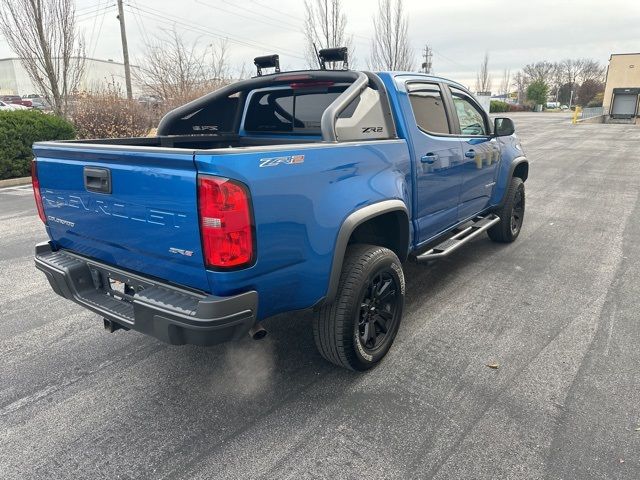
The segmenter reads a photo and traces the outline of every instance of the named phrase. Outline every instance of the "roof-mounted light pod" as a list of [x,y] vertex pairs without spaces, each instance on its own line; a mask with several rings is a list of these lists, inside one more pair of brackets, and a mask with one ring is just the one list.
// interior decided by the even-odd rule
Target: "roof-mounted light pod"
[[280,73],[279,55],[273,54],[274,55],[269,55],[257,57],[254,58],[254,64],[257,69],[257,75],[262,76],[263,74],[262,69],[270,68],[274,68],[276,73]]
[[348,51],[347,47],[336,47],[332,48],[321,49],[318,54],[321,69],[326,71],[326,62],[342,62],[342,70],[349,70],[348,57]]

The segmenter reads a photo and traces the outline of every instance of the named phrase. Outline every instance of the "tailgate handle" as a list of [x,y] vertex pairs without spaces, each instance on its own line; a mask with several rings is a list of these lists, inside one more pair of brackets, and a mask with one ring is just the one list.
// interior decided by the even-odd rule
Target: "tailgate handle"
[[86,191],[92,192],[110,194],[112,193],[111,180],[111,173],[109,169],[92,167],[84,167],[84,183]]

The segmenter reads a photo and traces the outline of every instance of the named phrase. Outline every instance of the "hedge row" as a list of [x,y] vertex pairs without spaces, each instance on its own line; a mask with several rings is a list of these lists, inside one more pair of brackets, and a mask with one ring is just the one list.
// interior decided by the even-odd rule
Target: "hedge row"
[[492,100],[490,102],[490,111],[491,113],[495,113],[508,112],[509,110],[509,104],[505,102]]
[[0,180],[4,179],[28,176],[30,175],[30,163],[33,157],[32,144],[38,141],[72,139],[75,135],[74,127],[71,123],[60,117],[44,114],[38,111],[28,110],[20,110],[16,111],[0,111]]

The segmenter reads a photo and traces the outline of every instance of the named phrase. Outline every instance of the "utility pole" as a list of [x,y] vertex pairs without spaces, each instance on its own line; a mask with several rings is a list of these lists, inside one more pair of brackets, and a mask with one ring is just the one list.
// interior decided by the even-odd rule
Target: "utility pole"
[[424,61],[422,64],[423,71],[427,74],[431,74],[432,72],[432,57],[433,53],[431,48],[427,45],[425,45],[425,48],[423,53]]
[[123,0],[117,0],[118,8],[118,19],[120,23],[121,38],[124,62],[126,91],[128,100],[132,100],[133,96],[132,93],[131,74],[127,41],[124,15]]

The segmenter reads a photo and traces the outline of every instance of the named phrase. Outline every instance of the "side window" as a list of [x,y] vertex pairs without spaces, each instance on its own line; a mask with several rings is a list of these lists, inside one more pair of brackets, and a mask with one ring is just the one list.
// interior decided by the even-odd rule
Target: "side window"
[[442,94],[438,85],[422,83],[407,83],[408,94],[416,122],[419,128],[429,133],[440,134],[450,134],[450,130]]
[[480,109],[469,97],[466,93],[451,86],[451,91],[460,126],[461,135],[469,135],[480,136],[489,134],[485,121],[485,117]]

